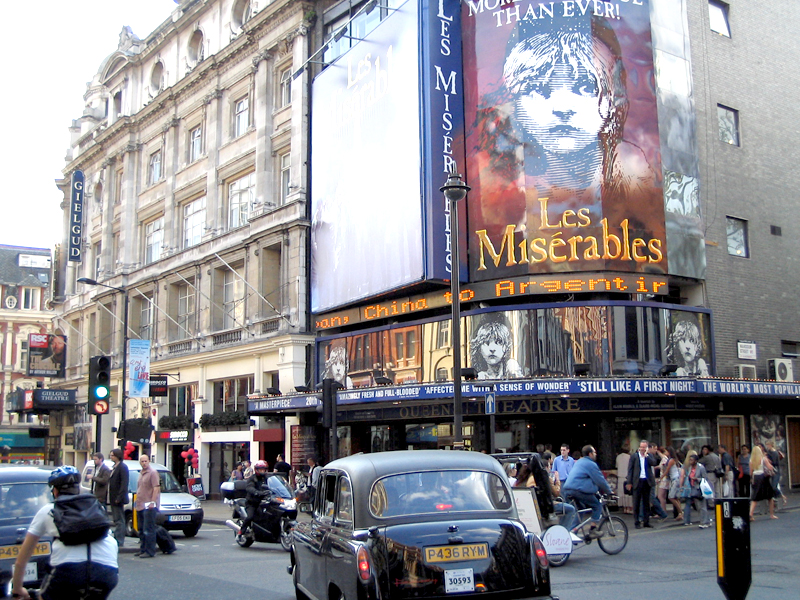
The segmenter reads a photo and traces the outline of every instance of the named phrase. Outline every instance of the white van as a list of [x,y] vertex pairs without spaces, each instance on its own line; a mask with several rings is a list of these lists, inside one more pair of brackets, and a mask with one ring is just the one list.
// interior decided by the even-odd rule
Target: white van
[[[184,487],[180,486],[174,475],[166,466],[152,462],[150,466],[158,472],[161,484],[160,506],[159,510],[160,514],[157,522],[169,530],[181,530],[186,537],[194,537],[201,527],[204,514],[200,500],[186,492]],[[132,496],[136,491],[141,466],[138,461],[130,460],[123,461],[129,470],[129,492]],[[89,460],[82,471],[81,486],[82,492],[90,493],[92,484],[91,477],[95,469],[94,460]],[[133,516],[132,505],[130,501],[125,507],[127,528],[127,535],[135,537],[139,534],[133,524]],[[113,469],[113,461],[105,460],[107,466]]]

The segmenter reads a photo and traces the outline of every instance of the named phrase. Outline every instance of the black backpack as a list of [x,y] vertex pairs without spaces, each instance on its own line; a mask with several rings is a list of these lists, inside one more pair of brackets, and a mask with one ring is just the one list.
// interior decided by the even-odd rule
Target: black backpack
[[54,501],[53,516],[55,525],[58,531],[58,537],[63,544],[70,546],[74,545],[89,544],[106,536],[110,528],[110,522],[105,509],[93,494],[81,494],[77,495],[61,495]]

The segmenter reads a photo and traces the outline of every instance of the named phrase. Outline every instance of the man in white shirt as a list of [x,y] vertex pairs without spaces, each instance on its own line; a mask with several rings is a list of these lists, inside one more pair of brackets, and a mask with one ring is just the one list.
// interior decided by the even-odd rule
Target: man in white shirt
[[[650,516],[650,493],[655,484],[653,468],[657,463],[648,452],[648,444],[647,440],[642,440],[637,451],[630,458],[626,482],[626,488],[632,490],[635,525],[637,529],[644,527],[648,528],[653,526],[649,523]],[[643,517],[643,523],[639,520]]]
[[[58,537],[59,533],[53,517],[54,503],[48,503],[41,508],[33,518],[16,560],[13,579],[12,598],[31,598],[23,585],[24,570],[40,538],[46,536],[54,537],[50,562],[52,570],[46,577],[39,592],[41,600],[64,600],[84,597],[90,587],[97,591],[91,597],[99,600],[106,598],[118,583],[118,545],[110,531],[90,544],[66,545]],[[64,495],[79,495],[80,474],[74,466],[61,466],[52,471],[49,480],[54,498]]]

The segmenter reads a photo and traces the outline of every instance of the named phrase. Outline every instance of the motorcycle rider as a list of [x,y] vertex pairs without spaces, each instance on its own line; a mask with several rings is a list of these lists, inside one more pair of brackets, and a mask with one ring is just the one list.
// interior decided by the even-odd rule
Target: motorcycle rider
[[251,524],[262,501],[271,499],[273,495],[269,488],[267,481],[270,475],[267,472],[268,466],[265,460],[259,460],[253,465],[254,469],[254,475],[247,479],[246,495],[246,517],[240,529],[240,535],[244,535]]

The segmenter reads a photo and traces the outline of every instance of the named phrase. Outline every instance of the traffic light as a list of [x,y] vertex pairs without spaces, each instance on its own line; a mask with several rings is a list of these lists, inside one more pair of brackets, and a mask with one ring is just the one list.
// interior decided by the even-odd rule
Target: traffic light
[[317,412],[322,414],[322,426],[327,429],[336,425],[336,412],[337,408],[336,401],[336,391],[343,388],[342,384],[331,378],[327,378],[322,381],[322,404],[317,406]]
[[111,362],[108,356],[96,356],[90,358],[89,366],[88,405],[88,411],[90,414],[101,415],[109,413]]

